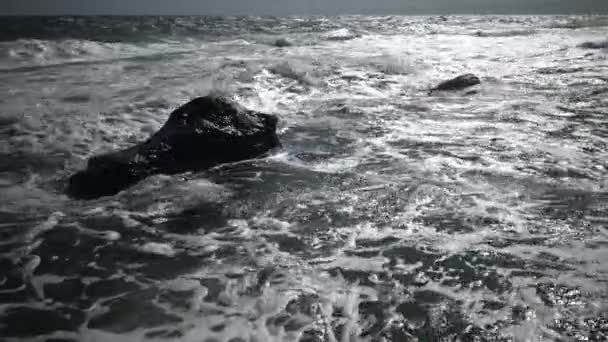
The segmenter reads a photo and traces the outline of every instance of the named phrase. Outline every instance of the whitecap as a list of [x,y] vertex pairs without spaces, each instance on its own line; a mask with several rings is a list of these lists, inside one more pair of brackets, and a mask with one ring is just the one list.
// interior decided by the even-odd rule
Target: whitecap
[[361,35],[346,28],[342,28],[332,31],[331,31],[325,34],[325,39],[331,41],[345,41],[354,39],[362,37],[361,36]]
[[402,57],[389,55],[382,55],[384,56],[373,57],[369,63],[373,67],[382,72],[389,75],[404,75],[412,73],[414,70],[414,68],[408,59]]
[[304,69],[302,65],[300,65],[296,62],[292,61],[286,61],[267,68],[271,73],[295,80],[303,84],[310,85],[314,85],[315,82],[308,71]]
[[176,251],[173,246],[168,243],[158,243],[151,242],[141,245],[139,249],[144,252],[147,253],[172,257],[176,255]]

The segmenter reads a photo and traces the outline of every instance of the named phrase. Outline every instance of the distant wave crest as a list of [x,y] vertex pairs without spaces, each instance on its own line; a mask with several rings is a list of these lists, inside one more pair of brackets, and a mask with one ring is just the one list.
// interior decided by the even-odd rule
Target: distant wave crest
[[97,56],[106,56],[115,54],[120,47],[112,43],[104,43],[82,40],[73,40],[51,41],[32,39],[21,39],[16,41],[0,43],[0,65],[4,66],[45,65],[53,64],[68,61],[81,61]]
[[608,17],[598,16],[597,17],[583,18],[567,18],[558,20],[549,25],[549,28],[574,29],[584,28],[591,27],[601,27],[608,26]]
[[331,41],[345,41],[354,39],[362,37],[361,36],[361,34],[352,31],[346,28],[343,28],[332,31],[331,31],[325,34],[325,39]]
[[380,72],[391,75],[404,75],[412,73],[415,70],[411,64],[409,60],[397,56],[387,55],[375,57],[370,61],[370,65]]
[[283,62],[273,66],[268,69],[271,73],[287,78],[295,80],[303,84],[311,85],[315,83],[309,73],[301,68],[293,62]]
[[479,31],[475,32],[475,35],[481,37],[509,37],[524,36],[528,36],[536,34],[538,32],[535,30],[508,30],[506,31]]
[[114,43],[75,39],[55,40],[21,39],[13,41],[0,42],[0,70],[4,71],[57,66],[57,65],[106,62],[117,60],[138,59],[155,60],[185,53],[192,51],[192,46],[161,44],[148,44]]

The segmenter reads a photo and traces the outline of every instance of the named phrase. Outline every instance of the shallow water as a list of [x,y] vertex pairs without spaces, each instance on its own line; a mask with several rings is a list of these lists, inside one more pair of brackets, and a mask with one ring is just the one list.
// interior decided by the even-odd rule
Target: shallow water
[[[9,341],[408,341],[539,341],[604,341],[608,336],[608,159],[608,17],[393,17],[285,18],[4,18],[0,37],[0,187],[0,336]],[[246,107],[278,115],[283,150],[267,158],[227,165],[200,173],[151,177],[117,195],[90,201],[74,201],[62,194],[67,176],[85,166],[88,156],[133,145],[157,130],[175,107],[194,97],[210,93],[227,94]],[[436,83],[469,71],[482,78],[476,94],[426,92]]]

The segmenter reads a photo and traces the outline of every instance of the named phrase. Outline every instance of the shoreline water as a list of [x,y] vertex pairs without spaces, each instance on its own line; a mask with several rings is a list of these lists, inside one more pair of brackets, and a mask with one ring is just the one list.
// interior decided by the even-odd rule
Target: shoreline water
[[[168,25],[160,29],[143,16],[140,22],[113,17],[110,29],[104,18],[89,17],[79,31],[68,25],[34,27],[34,32],[52,32],[51,39],[0,39],[1,94],[0,103],[0,224],[0,322],[0,338],[23,341],[50,338],[78,341],[201,340],[256,339],[266,341],[338,341],[346,334],[357,340],[451,339],[512,340],[601,340],[608,335],[608,269],[605,264],[608,241],[608,120],[606,48],[584,48],[606,40],[604,25],[567,29],[585,22],[585,17],[450,17],[446,22],[432,17],[365,17],[302,19],[217,18],[210,22],[196,17],[158,19]],[[283,150],[267,158],[225,165],[202,172],[152,176],[115,195],[88,201],[73,201],[63,194],[66,179],[93,155],[124,148],[145,140],[165,122],[169,113],[189,99],[211,93],[224,94],[249,109],[277,115]],[[455,92],[427,95],[428,90],[440,82],[470,71],[481,78],[476,94]],[[292,45],[274,46],[277,38],[284,38]],[[135,33],[112,29],[141,28]]]

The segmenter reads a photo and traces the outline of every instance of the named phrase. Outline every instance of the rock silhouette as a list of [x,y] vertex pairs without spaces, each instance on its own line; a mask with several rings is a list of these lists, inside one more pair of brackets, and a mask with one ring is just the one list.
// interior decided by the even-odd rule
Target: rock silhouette
[[90,158],[86,169],[75,174],[68,180],[67,194],[75,198],[90,199],[104,196],[113,195],[147,177],[156,174],[172,174],[206,169],[220,164],[255,158],[280,145],[276,132],[277,118],[271,115],[250,111],[223,97],[206,96],[194,99],[173,111],[161,129],[144,142],[127,149],[100,155]]
[[290,41],[284,38],[280,38],[276,40],[275,40],[273,45],[277,47],[289,47],[293,45]]
[[452,79],[443,82],[438,85],[430,90],[428,94],[431,95],[435,91],[450,91],[461,90],[481,83],[480,79],[476,75],[472,74],[464,74]]

